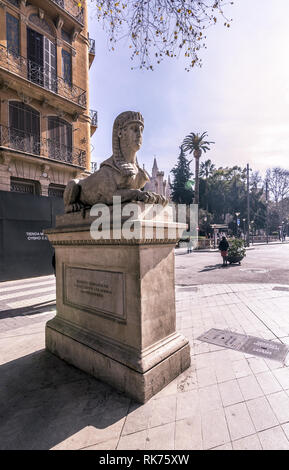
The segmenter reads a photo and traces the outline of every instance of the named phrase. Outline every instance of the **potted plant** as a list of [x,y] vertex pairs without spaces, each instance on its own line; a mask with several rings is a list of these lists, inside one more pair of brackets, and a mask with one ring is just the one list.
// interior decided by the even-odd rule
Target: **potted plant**
[[234,263],[238,263],[241,264],[241,260],[246,256],[246,250],[244,244],[244,240],[240,239],[235,239],[231,241],[230,246],[228,250],[228,255],[227,260],[230,264]]

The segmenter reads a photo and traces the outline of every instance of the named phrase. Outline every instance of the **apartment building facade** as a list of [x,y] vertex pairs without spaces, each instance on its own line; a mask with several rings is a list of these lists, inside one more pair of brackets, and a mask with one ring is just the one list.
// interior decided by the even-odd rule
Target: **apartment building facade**
[[97,112],[89,110],[89,70],[94,58],[94,40],[89,38],[87,26],[87,7],[85,1],[65,0],[0,0],[0,190],[44,196],[62,196],[66,184],[71,178],[82,177],[90,172],[90,138],[97,127]]

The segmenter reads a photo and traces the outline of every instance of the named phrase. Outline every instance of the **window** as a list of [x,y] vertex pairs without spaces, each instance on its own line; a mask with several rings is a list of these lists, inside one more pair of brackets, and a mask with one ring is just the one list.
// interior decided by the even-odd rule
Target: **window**
[[43,76],[43,35],[28,27],[27,28],[27,50],[28,78],[29,80],[42,86],[44,85]]
[[49,116],[48,119],[48,152],[50,158],[71,163],[73,163],[72,152],[72,126],[67,122],[55,116]]
[[29,194],[40,195],[40,187],[39,182],[32,180],[27,180],[20,178],[15,177],[11,177],[10,182],[10,191],[13,192],[17,192]]
[[57,60],[56,45],[51,41],[48,38],[44,37],[44,87],[54,92],[57,92]]
[[28,79],[33,82],[41,86],[54,92],[57,92],[57,68],[56,45],[49,39],[31,28],[27,27],[27,53]]
[[61,31],[61,35],[62,39],[70,44],[72,43],[72,41],[71,34],[62,29]]
[[40,113],[29,106],[17,101],[9,101],[9,130],[10,144],[14,149],[39,155],[40,153]]
[[65,187],[64,185],[50,184],[48,190],[48,196],[53,197],[58,197],[62,198],[64,193]]
[[72,82],[72,58],[70,53],[63,49],[62,50],[62,73],[63,79],[71,88]]
[[11,53],[17,56],[19,56],[20,50],[20,46],[19,25],[19,20],[13,16],[8,13],[6,15],[6,24],[7,46],[7,50]]

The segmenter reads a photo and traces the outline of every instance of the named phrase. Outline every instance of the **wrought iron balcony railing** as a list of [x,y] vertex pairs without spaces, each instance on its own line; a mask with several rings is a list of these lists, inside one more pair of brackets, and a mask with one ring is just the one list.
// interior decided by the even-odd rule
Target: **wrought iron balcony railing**
[[0,125],[0,147],[4,147],[23,152],[28,153],[71,164],[84,168],[86,167],[86,154],[85,150],[72,147],[55,142],[55,140],[42,138],[39,135],[30,133],[14,128]]
[[28,80],[56,94],[73,102],[82,107],[86,107],[86,91],[75,85],[70,84],[60,77],[56,75],[52,68],[48,67],[44,67],[30,60],[19,55],[13,51],[8,49],[2,45],[0,45],[0,68],[3,68]]
[[98,167],[97,162],[91,162],[91,171],[93,174],[96,170],[97,172],[97,165]]
[[91,125],[97,127],[98,125],[98,120],[97,111],[93,110],[90,110],[90,113]]
[[74,0],[51,0],[72,16],[80,23],[84,26],[84,12],[83,7],[77,5],[81,2],[76,3]]
[[91,38],[88,38],[89,42],[89,53],[95,55],[95,40]]

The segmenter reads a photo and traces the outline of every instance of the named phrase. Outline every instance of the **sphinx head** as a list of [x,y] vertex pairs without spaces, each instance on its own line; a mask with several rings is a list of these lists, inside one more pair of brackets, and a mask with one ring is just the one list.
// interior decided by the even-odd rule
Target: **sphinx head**
[[117,116],[114,122],[113,129],[112,141],[113,151],[113,155],[116,163],[120,163],[119,164],[127,162],[127,155],[135,153],[140,149],[142,142],[142,134],[144,126],[144,120],[142,116],[139,112],[127,111]]

